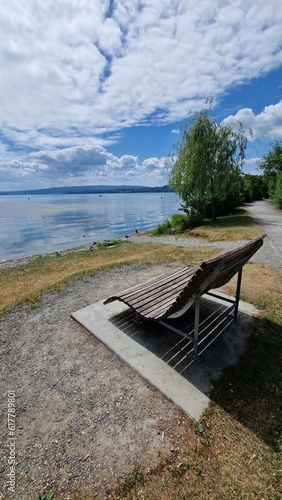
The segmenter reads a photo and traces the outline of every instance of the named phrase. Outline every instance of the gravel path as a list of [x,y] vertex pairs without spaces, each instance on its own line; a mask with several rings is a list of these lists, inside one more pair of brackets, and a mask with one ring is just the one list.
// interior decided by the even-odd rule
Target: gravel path
[[262,228],[266,233],[268,237],[268,244],[271,248],[276,257],[275,266],[272,262],[272,258],[269,264],[282,269],[282,211],[277,209],[272,206],[269,200],[260,200],[246,205],[246,208],[256,221]]
[[[129,239],[135,243],[150,242],[160,242],[164,244],[172,244],[176,246],[181,246],[198,247],[202,246],[209,247],[213,247],[218,249],[222,252],[226,252],[234,249],[249,242],[249,240],[230,241],[208,242],[204,239],[198,238],[186,238],[174,236],[170,236],[154,237],[146,235],[133,235]],[[264,239],[264,243],[257,253],[252,257],[251,261],[268,265],[278,270],[282,270],[282,262],[279,254],[273,246],[272,242],[269,237]],[[262,228],[262,233],[264,232]]]
[[[116,486],[117,478],[130,473],[134,467],[147,468],[157,466],[162,457],[168,456],[180,447],[183,438],[191,433],[188,425],[189,419],[116,356],[70,317],[70,313],[113,294],[116,289],[132,285],[168,270],[171,266],[155,266],[143,268],[135,264],[99,273],[94,276],[78,280],[59,293],[45,294],[38,308],[32,310],[28,307],[16,308],[0,322],[2,359],[0,374],[0,444],[0,498],[7,500],[35,500],[39,494],[54,488],[56,492],[55,500],[69,500],[69,489],[83,488],[99,499],[107,498],[107,490]],[[8,391],[15,395],[15,435],[8,435]],[[14,492],[8,492],[10,467],[8,462],[16,454],[16,483]],[[14,443],[15,450],[8,447]]]

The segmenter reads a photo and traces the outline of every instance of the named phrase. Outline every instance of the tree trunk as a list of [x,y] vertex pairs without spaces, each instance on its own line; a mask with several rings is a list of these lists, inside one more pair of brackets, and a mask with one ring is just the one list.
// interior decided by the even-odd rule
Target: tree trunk
[[215,221],[216,219],[216,200],[214,197],[212,200],[212,221]]

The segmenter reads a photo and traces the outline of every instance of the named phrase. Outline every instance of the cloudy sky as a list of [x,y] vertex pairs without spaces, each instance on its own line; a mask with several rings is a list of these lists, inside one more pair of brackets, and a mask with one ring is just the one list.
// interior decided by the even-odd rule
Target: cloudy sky
[[0,77],[1,97],[0,120],[0,191],[67,185],[114,184],[162,185],[166,183],[168,171],[166,156],[174,151],[172,146],[179,138],[179,128],[187,119],[189,113],[203,108],[207,96],[214,96],[214,113],[219,121],[234,122],[238,119],[253,130],[253,139],[249,141],[245,172],[257,173],[257,160],[269,150],[274,140],[282,140],[282,0],[134,0],[10,0],[0,5]]

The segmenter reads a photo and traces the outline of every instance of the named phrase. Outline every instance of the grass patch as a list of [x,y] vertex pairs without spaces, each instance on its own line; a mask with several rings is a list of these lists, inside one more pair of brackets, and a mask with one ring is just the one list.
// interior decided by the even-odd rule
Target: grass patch
[[158,243],[130,244],[124,245],[118,245],[111,248],[103,248],[93,251],[87,250],[71,252],[52,256],[42,256],[35,259],[28,264],[12,268],[0,269],[0,311],[2,315],[16,305],[27,303],[35,305],[43,293],[58,289],[63,285],[85,275],[91,275],[98,271],[115,266],[124,265],[135,262],[145,265],[167,262],[181,262],[186,265],[196,265],[206,259],[210,258],[218,253],[216,249],[202,247],[196,251],[192,248],[182,248]]
[[134,489],[138,488],[142,485],[144,484],[144,477],[143,472],[142,472],[138,469],[135,468],[133,472],[124,479],[119,479],[118,482],[118,486],[116,490],[116,495],[118,495],[118,498],[123,498],[128,494]]
[[48,492],[43,494],[39,494],[36,500],[53,500],[54,496],[54,494],[53,490],[51,490]]
[[250,240],[254,239],[262,234],[262,230],[254,221],[245,209],[242,208],[237,210],[234,214],[220,217],[218,217],[216,221],[207,221],[202,225],[189,231],[188,236],[204,238],[211,242],[218,241],[235,241],[243,239]]
[[[244,268],[242,285],[245,300],[264,310],[260,317],[256,319],[250,328],[250,334],[246,351],[237,365],[226,370],[224,376],[224,386],[220,383],[214,393],[214,400],[241,422],[255,433],[269,446],[276,450],[282,451],[281,435],[282,431],[282,396],[281,377],[282,355],[282,286],[281,273],[263,265],[250,263]],[[226,288],[230,293],[231,283]]]
[[98,249],[109,248],[116,246],[124,245],[125,244],[129,244],[130,242],[126,240],[119,239],[115,239],[113,240],[106,240],[103,242],[98,242],[97,245],[96,245]]
[[159,236],[171,233],[188,237],[198,237],[206,239],[210,242],[223,241],[227,241],[250,240],[254,239],[262,234],[261,228],[255,223],[253,219],[244,208],[241,208],[236,210],[234,214],[219,217],[214,221],[206,219],[204,223],[193,229],[187,231],[188,223],[187,215],[181,214],[173,214],[171,219],[167,219],[151,232],[152,235]]

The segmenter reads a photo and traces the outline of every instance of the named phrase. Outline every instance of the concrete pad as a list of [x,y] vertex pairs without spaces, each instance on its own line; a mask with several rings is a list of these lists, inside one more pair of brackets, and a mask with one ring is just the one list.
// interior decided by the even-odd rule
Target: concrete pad
[[[218,379],[224,367],[236,362],[243,349],[247,335],[243,327],[257,311],[251,306],[240,302],[240,309],[243,313],[243,322],[226,317],[219,325],[213,326],[202,346],[204,352],[204,358],[202,363],[193,362],[187,355],[191,350],[191,341],[183,338],[162,326],[155,323],[147,322],[137,323],[134,313],[123,303],[116,301],[106,305],[101,301],[84,308],[71,314],[71,316],[116,354],[166,397],[189,416],[198,420],[210,401],[209,397],[212,381]],[[226,308],[226,304],[217,299],[202,299],[201,312],[201,323],[205,328],[205,323],[214,323],[217,317],[217,311]],[[193,311],[188,312],[180,320],[173,320],[173,325],[180,329],[188,332],[193,331]]]

